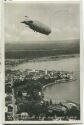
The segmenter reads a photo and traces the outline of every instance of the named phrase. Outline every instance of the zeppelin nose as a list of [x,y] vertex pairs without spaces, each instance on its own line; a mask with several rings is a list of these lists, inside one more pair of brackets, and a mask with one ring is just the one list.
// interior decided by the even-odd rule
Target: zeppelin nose
[[21,23],[25,23],[25,21],[21,21],[23,22],[19,22]]

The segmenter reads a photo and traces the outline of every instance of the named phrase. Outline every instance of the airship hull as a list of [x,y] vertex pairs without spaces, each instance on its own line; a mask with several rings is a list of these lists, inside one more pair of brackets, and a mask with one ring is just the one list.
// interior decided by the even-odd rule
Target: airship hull
[[35,31],[43,34],[48,35],[51,33],[51,29],[49,27],[38,21],[33,20],[35,21],[32,20],[28,20],[30,21],[26,21],[20,22],[26,24],[28,26],[30,26],[28,27]]
[[45,25],[41,23],[38,21],[33,21],[33,23],[29,24],[29,27],[35,31],[38,32],[48,35],[51,33],[51,29]]

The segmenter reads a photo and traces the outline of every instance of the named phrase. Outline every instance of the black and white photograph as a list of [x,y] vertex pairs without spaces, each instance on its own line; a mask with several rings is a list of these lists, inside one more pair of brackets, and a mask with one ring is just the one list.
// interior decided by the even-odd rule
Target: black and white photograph
[[66,121],[68,122],[79,121],[81,120],[80,99],[80,2],[50,2],[34,2],[4,2],[4,16],[5,48],[5,114],[5,121],[52,121],[59,122]]

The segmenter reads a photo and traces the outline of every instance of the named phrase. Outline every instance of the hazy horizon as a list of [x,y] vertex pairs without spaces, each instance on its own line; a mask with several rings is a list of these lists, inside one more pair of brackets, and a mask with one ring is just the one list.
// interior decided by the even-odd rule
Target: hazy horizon
[[67,47],[72,47],[73,49],[73,46],[75,50],[76,46],[78,49],[80,46],[80,40],[78,39],[74,39],[76,40],[61,40],[60,42],[58,41],[51,41],[50,43],[46,43],[46,40],[44,44],[44,40],[43,43],[41,42],[42,43],[38,42],[40,43],[35,43],[35,44],[31,42],[32,43],[29,43],[25,42],[20,44],[18,43],[13,43],[15,42],[11,43],[6,43],[6,47],[5,45],[6,51],[8,48],[8,50],[12,49],[10,50],[17,48],[18,50],[23,48],[26,49],[24,48],[29,49],[35,48],[40,50],[42,48],[48,49],[48,46],[50,50],[52,47],[52,45],[54,49],[58,47],[58,49],[64,47],[62,48]]
[[62,54],[60,55],[67,54],[79,54],[80,52],[80,44],[79,40],[74,41],[76,42],[71,41],[73,42],[67,42],[67,40],[65,44],[65,42],[52,43],[48,44],[47,43],[43,44],[37,43],[39,44],[30,43],[32,44],[27,43],[29,44],[18,44],[20,43],[16,44],[6,44],[5,48],[6,52],[5,50],[6,54],[5,52],[6,56],[6,58],[32,58],[50,56],[56,56]]

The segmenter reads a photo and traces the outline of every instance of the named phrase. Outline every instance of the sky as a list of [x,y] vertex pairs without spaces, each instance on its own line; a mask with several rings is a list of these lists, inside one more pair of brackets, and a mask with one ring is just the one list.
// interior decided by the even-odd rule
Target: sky
[[[79,39],[80,37],[80,7],[79,3],[59,3],[39,3],[30,3],[26,2],[28,3],[5,3],[4,9],[5,15],[5,39],[6,43],[21,43],[25,42],[30,43],[40,43],[38,42],[45,43],[49,43],[52,41],[69,40],[75,39]],[[31,29],[30,28],[25,26],[24,24],[20,23],[21,21],[25,20],[25,16],[28,16],[30,19],[39,21],[43,23],[49,27],[50,27],[52,31],[50,35],[46,35],[39,33],[35,32]]]

